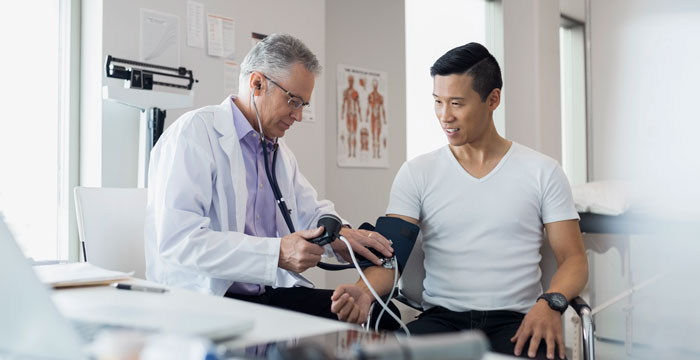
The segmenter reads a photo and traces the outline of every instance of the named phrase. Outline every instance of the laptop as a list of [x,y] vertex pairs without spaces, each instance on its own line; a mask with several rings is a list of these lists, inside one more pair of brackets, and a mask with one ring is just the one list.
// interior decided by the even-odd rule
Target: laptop
[[[8,357],[46,359],[87,359],[83,349],[89,344],[91,336],[87,335],[81,336],[77,329],[86,327],[86,319],[69,319],[61,314],[51,298],[51,289],[40,282],[30,264],[8,230],[0,212],[0,263],[3,267],[0,276],[0,358]],[[138,308],[129,306],[117,307],[107,304],[94,304],[93,314],[102,313],[103,317],[118,320],[108,323],[96,316],[98,323],[91,327],[96,331],[100,329],[121,328],[151,332],[177,333],[181,335],[205,337],[215,342],[229,340],[244,333],[253,327],[253,319],[231,314],[215,314],[211,312],[192,310],[175,314],[164,309],[160,311],[155,310],[140,314]],[[146,324],[144,318],[149,319]]]

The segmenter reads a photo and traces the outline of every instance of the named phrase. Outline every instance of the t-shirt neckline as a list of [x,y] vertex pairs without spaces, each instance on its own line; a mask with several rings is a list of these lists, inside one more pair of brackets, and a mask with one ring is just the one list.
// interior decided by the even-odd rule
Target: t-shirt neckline
[[445,148],[446,153],[450,158],[452,162],[469,180],[479,183],[484,182],[495,175],[504,165],[514,150],[518,143],[511,141],[511,146],[498,163],[489,173],[484,176],[480,178],[476,178],[465,169],[461,165],[450,149],[448,144]]

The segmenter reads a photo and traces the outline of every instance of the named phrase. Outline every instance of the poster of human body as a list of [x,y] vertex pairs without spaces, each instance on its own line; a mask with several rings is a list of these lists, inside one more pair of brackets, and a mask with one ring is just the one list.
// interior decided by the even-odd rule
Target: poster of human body
[[337,156],[338,166],[345,167],[389,167],[388,153],[389,143],[388,108],[387,110],[388,97],[387,76],[386,72],[370,70],[344,65],[338,65],[337,80],[337,95],[338,141]]

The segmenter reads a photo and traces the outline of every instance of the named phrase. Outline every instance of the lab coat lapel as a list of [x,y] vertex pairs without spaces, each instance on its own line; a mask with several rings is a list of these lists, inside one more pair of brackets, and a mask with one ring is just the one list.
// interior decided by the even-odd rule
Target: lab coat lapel
[[245,178],[245,164],[243,160],[242,153],[235,128],[233,118],[231,98],[229,97],[219,105],[222,111],[216,113],[214,128],[223,135],[219,139],[219,144],[228,158],[232,174],[233,190],[235,199],[236,215],[236,229],[242,231],[245,227],[247,196],[248,196]]

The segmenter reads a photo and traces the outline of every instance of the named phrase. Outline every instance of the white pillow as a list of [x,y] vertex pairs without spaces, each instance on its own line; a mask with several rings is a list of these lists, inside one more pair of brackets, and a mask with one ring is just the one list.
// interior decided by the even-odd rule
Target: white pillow
[[599,182],[592,182],[575,186],[572,189],[575,206],[578,212],[587,212],[605,215],[620,215],[629,210],[633,193],[631,184],[620,181],[601,181]]

